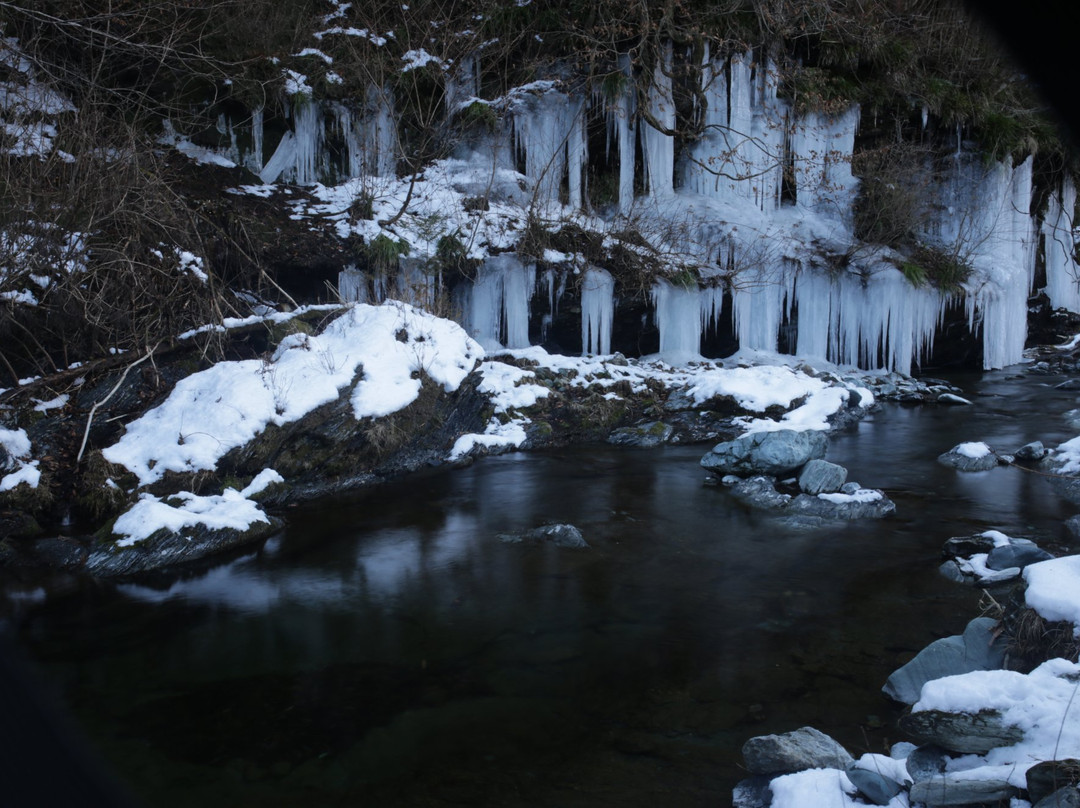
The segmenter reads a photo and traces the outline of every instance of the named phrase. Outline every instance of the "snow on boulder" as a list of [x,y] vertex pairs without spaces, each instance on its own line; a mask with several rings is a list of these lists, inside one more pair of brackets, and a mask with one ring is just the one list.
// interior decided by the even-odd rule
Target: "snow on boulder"
[[999,462],[998,457],[986,443],[980,442],[966,442],[957,445],[948,451],[938,456],[938,462],[957,469],[962,472],[975,472],[988,470],[997,466]]
[[1074,624],[1074,633],[1080,638],[1080,554],[1033,563],[1024,569],[1024,574],[1027,584],[1025,595],[1026,604],[1046,620],[1053,621],[1066,621]]

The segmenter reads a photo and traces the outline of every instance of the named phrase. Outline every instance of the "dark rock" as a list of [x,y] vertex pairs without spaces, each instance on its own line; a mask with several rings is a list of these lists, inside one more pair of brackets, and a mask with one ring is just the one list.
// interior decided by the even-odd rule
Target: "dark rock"
[[769,788],[770,778],[766,776],[755,776],[741,781],[733,788],[733,808],[769,808],[772,802],[772,793]]
[[1053,556],[1033,543],[1019,543],[1015,542],[995,548],[989,552],[986,563],[987,567],[993,570],[1004,570],[1012,568],[1021,568],[1040,561],[1051,560]]
[[659,421],[654,421],[633,426],[615,429],[607,439],[608,443],[615,445],[646,447],[654,447],[668,442],[674,433],[674,427]]
[[499,539],[506,543],[547,543],[555,546],[569,548],[585,548],[589,546],[578,528],[569,524],[549,524],[525,532],[509,534],[499,534]]
[[957,583],[969,583],[970,577],[962,569],[957,561],[953,560],[947,560],[939,566],[939,573],[948,580]]
[[1026,775],[1026,783],[1030,799],[1033,803],[1039,801],[1060,789],[1069,786],[1075,787],[1080,781],[1080,760],[1072,759],[1062,759],[1064,760],[1044,761],[1036,764],[1028,769]]
[[0,442],[0,476],[3,476],[15,470],[18,464],[16,460],[8,451],[4,445]]
[[827,436],[823,432],[815,430],[798,431],[792,430],[779,430],[770,432],[758,432],[716,445],[701,461],[701,466],[720,474],[734,474],[745,476],[756,474],[781,475],[795,471],[811,460],[824,457],[828,443]]
[[807,769],[828,767],[845,769],[853,761],[849,753],[837,742],[823,733],[810,727],[804,727],[791,732],[775,735],[758,736],[750,739],[743,745],[742,752],[748,770],[754,774],[777,774],[799,772]]
[[1014,454],[1016,460],[1025,461],[1041,461],[1049,452],[1040,441],[1034,441],[1019,448]]
[[973,472],[984,471],[994,468],[998,465],[998,457],[992,450],[982,455],[972,457],[964,447],[971,447],[971,451],[977,451],[974,447],[981,445],[977,442],[961,444],[938,456],[937,460],[944,465],[950,466],[962,472]]
[[1004,724],[998,711],[986,710],[975,713],[951,713],[933,710],[910,713],[900,718],[899,725],[902,731],[925,743],[932,743],[954,752],[984,754],[997,747],[1011,745],[1023,739],[1023,731],[1015,726]]
[[956,635],[937,640],[926,647],[913,659],[890,675],[883,689],[884,693],[894,700],[908,704],[916,703],[926,682],[942,677],[975,671],[1000,669],[1004,665],[1005,643],[996,641],[994,633],[997,623],[992,618],[980,617],[969,622],[962,635]]
[[941,404],[955,406],[972,405],[970,401],[964,398],[951,393],[946,393],[938,394],[936,401]]
[[911,804],[922,803],[931,808],[935,808],[939,806],[976,805],[1010,799],[1018,793],[1017,789],[1004,780],[992,779],[981,779],[977,776],[972,777],[965,772],[954,772],[933,777],[913,784],[909,794]]
[[1080,793],[1075,786],[1069,786],[1060,789],[1045,797],[1034,804],[1033,808],[1080,808]]
[[989,553],[995,546],[995,541],[991,536],[981,535],[974,535],[966,537],[951,537],[945,543],[943,549],[943,555],[950,558],[968,558],[976,554]]
[[848,778],[863,796],[873,804],[885,806],[903,789],[903,785],[890,778],[870,769],[864,768],[857,763],[848,766],[845,771]]
[[939,746],[931,744],[926,744],[918,747],[907,756],[905,763],[909,774],[914,782],[920,782],[944,773],[948,759],[945,750]]
[[840,493],[850,495],[855,493],[861,489],[861,484],[851,481],[843,484],[840,488]]
[[189,562],[263,539],[281,528],[283,521],[269,515],[267,522],[255,522],[245,531],[230,529],[210,529],[201,524],[185,528],[178,533],[162,529],[132,546],[120,547],[112,540],[99,540],[91,549],[85,563],[86,572],[105,577],[128,576]]
[[848,472],[846,468],[822,459],[812,459],[804,465],[798,476],[798,483],[800,490],[807,494],[812,495],[835,492],[845,483]]

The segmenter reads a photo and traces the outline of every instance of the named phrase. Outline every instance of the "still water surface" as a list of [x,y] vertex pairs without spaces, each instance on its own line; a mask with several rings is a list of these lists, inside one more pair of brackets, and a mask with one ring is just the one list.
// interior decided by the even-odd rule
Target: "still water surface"
[[[1076,393],[1052,389],[1063,377],[998,373],[958,379],[975,407],[886,407],[832,440],[828,456],[866,487],[883,487],[898,506],[896,518],[797,531],[768,514],[749,512],[719,489],[703,485],[702,445],[641,450],[595,447],[498,457],[291,510],[288,530],[256,551],[181,574],[121,584],[59,578],[47,582],[4,581],[6,623],[118,774],[149,806],[713,806],[730,804],[731,787],[741,778],[739,746],[753,735],[812,725],[838,737],[852,752],[883,751],[897,739],[897,709],[878,691],[888,674],[931,640],[958,631],[979,612],[979,593],[947,582],[935,573],[945,538],[993,528],[1059,549],[1068,543],[1060,521],[1076,511],[1054,494],[1044,478],[1010,467],[966,476],[936,464],[935,455],[964,440],[984,440],[1005,452],[1037,438],[1052,446],[1077,434],[1061,414],[1076,406]],[[591,544],[587,551],[503,543],[497,535],[546,523],[573,522]]]

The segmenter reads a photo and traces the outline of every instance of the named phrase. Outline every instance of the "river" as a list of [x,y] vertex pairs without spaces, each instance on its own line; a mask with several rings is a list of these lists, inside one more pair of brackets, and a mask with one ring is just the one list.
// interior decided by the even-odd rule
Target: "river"
[[[386,486],[291,509],[286,530],[256,550],[192,570],[124,584],[69,577],[2,579],[2,623],[69,708],[102,758],[147,806],[709,806],[729,804],[732,786],[742,777],[740,747],[751,736],[811,725],[835,736],[852,752],[883,751],[898,739],[898,708],[879,692],[887,675],[930,641],[961,630],[980,610],[980,593],[946,581],[936,572],[944,539],[993,528],[1059,550],[1068,540],[1061,521],[1076,510],[1055,496],[1044,478],[1014,467],[964,475],[935,463],[935,456],[962,441],[982,440],[1005,452],[1037,438],[1051,447],[1078,434],[1062,414],[1076,406],[1077,393],[1053,388],[1063,377],[1020,374],[1013,370],[956,378],[974,407],[889,405],[831,440],[828,457],[866,487],[882,487],[898,506],[895,518],[797,530],[768,514],[748,511],[719,488],[707,486],[698,462],[707,446],[672,446],[652,450],[593,447],[485,458],[464,469],[431,471]],[[505,543],[498,534],[566,521],[582,529],[589,550]]]

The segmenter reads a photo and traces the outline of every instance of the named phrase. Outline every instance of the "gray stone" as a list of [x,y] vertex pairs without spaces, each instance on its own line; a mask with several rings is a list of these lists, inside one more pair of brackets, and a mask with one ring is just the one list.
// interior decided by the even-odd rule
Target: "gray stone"
[[995,548],[989,552],[986,563],[988,568],[999,571],[1011,568],[1022,568],[1028,565],[1054,558],[1051,554],[1033,544],[1023,544],[1015,542]]
[[608,443],[615,445],[643,447],[654,447],[668,442],[674,433],[674,427],[659,421],[654,421],[614,430],[607,439]]
[[954,752],[984,754],[999,746],[1009,746],[1022,740],[1023,732],[1020,728],[1004,723],[999,712],[994,710],[984,710],[977,713],[951,713],[934,710],[927,710],[910,713],[901,717],[899,723],[901,730],[920,741],[937,745]]
[[1014,455],[1016,460],[1025,461],[1038,461],[1043,459],[1049,452],[1040,441],[1034,441],[1019,448]]
[[981,779],[966,772],[956,772],[936,776],[916,783],[911,788],[909,795],[911,804],[922,803],[931,808],[940,806],[975,805],[1009,799],[1017,794],[1018,790],[1005,780],[993,779]]
[[931,744],[927,744],[918,747],[907,756],[905,763],[908,773],[914,782],[920,782],[944,773],[948,759],[945,750],[939,746]]
[[772,802],[772,793],[769,788],[770,778],[766,776],[756,776],[741,781],[733,788],[733,808],[769,808]]
[[546,543],[565,548],[585,548],[589,547],[578,527],[568,524],[549,524],[523,532],[507,534],[499,534],[499,539],[506,543]]
[[840,488],[840,493],[851,495],[862,489],[861,486],[858,482],[850,481],[843,484]]
[[985,471],[996,467],[999,461],[997,455],[992,451],[979,457],[971,457],[959,451],[959,445],[938,456],[937,460],[944,465],[950,466],[962,472],[972,472]]
[[913,659],[890,675],[883,689],[884,693],[894,700],[908,704],[918,702],[923,685],[927,682],[942,677],[975,671],[1000,669],[1004,663],[1004,643],[996,640],[993,633],[997,623],[990,617],[979,617],[969,622],[962,635],[955,635],[937,640],[926,647]]
[[1048,795],[1034,804],[1033,808],[1080,808],[1080,793],[1075,786],[1069,786],[1060,789]]
[[844,769],[853,761],[849,753],[837,742],[823,733],[811,727],[804,727],[791,732],[775,735],[758,736],[750,739],[743,745],[742,752],[748,770],[754,774],[776,774],[791,773],[809,769],[830,767]]
[[947,560],[939,566],[939,573],[948,580],[957,583],[970,583],[970,577],[961,568],[958,562],[954,560]]
[[848,766],[845,772],[848,778],[863,796],[873,804],[883,806],[888,804],[903,788],[902,784],[877,772],[863,767],[856,763]]
[[813,495],[836,492],[845,483],[848,472],[843,466],[821,459],[812,459],[804,465],[798,476],[798,483],[800,490],[807,494]]
[[792,430],[780,430],[769,432],[760,432],[742,436],[734,440],[718,444],[702,458],[701,465],[719,474],[737,474],[744,476],[763,474],[778,476],[796,471],[811,460],[824,457],[828,443],[827,435],[817,430],[796,431]]
[[1039,762],[1026,771],[1026,784],[1030,799],[1033,803],[1039,801],[1055,792],[1063,787],[1070,786],[1075,787],[1080,780],[1080,760],[1072,759]]
[[970,536],[949,538],[944,544],[943,553],[946,557],[955,558],[968,558],[979,553],[988,553],[996,546],[993,537],[977,534]]

